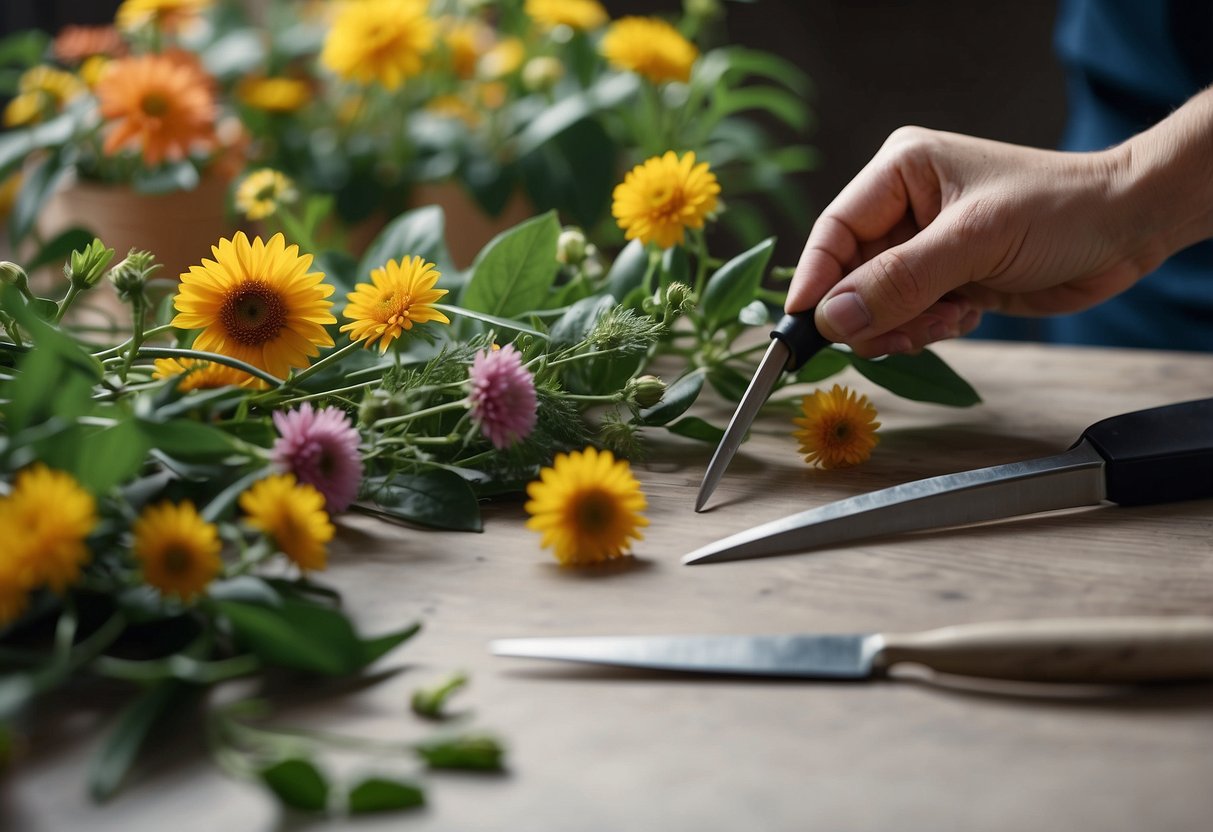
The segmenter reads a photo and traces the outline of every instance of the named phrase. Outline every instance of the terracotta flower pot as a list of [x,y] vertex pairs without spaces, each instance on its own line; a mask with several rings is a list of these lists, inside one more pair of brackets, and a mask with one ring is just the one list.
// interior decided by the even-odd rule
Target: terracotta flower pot
[[445,217],[445,234],[448,247],[455,265],[462,269],[470,266],[478,252],[497,234],[531,217],[535,211],[522,191],[515,191],[500,214],[495,217],[488,216],[462,186],[455,182],[420,183],[411,190],[410,207],[437,205],[443,208]]

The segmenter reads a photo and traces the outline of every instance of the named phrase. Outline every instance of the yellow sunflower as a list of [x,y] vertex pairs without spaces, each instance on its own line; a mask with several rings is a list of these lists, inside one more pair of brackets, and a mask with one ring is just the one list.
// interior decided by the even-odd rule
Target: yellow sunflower
[[425,0],[363,0],[345,4],[340,10],[326,39],[320,57],[322,64],[341,78],[364,84],[377,83],[389,90],[396,90],[408,78],[418,74],[424,68],[424,60],[434,45],[436,25],[427,15]]
[[168,32],[176,32],[186,24],[193,21],[207,8],[212,5],[213,0],[124,0],[116,12],[115,23],[121,29],[130,30],[151,23],[161,30]]
[[447,290],[433,288],[440,276],[435,265],[417,256],[400,261],[391,260],[382,269],[372,269],[371,284],[359,283],[347,297],[349,302],[344,311],[344,316],[352,322],[341,327],[342,332],[350,331],[351,341],[364,341],[368,350],[378,339],[381,353],[404,331],[411,329],[414,324],[432,321],[449,324],[449,318],[430,305],[447,294]]
[[164,358],[155,360],[153,378],[157,380],[177,378],[177,389],[182,393],[203,389],[212,389],[230,386],[242,386],[260,389],[268,387],[266,383],[259,379],[227,365],[204,360],[186,358],[182,359]]
[[144,509],[133,525],[134,540],[133,551],[141,567],[144,580],[163,594],[176,596],[186,602],[201,593],[222,569],[221,551],[222,545],[216,526],[202,518],[190,500],[176,505],[168,500]]
[[183,159],[196,147],[209,150],[216,145],[215,126],[217,110],[210,79],[195,67],[174,56],[150,54],[112,60],[106,65],[96,85],[100,113],[108,125],[103,150],[108,155],[127,148],[138,150],[148,166],[155,166],[166,160],[175,161]]
[[563,25],[579,31],[596,29],[606,23],[610,17],[603,6],[596,0],[526,0],[524,8],[525,14],[545,29],[551,29]]
[[91,555],[84,541],[97,523],[95,499],[69,474],[37,463],[16,476],[11,493],[0,500],[0,514],[7,552],[4,557],[13,561],[19,582],[29,588],[45,585],[59,593],[78,580],[81,569]]
[[800,444],[799,450],[807,463],[830,469],[856,465],[867,460],[879,439],[876,433],[881,424],[876,421],[877,411],[866,397],[836,383],[830,391],[818,390],[802,399],[802,416],[793,420],[799,428],[793,434]]
[[689,152],[680,158],[672,151],[667,151],[663,156],[650,158],[627,173],[623,182],[615,187],[613,194],[612,214],[628,239],[639,239],[646,244],[653,243],[662,248],[668,248],[683,242],[686,228],[702,229],[707,216],[717,208],[720,185],[706,162],[695,164],[695,153]]
[[238,100],[249,107],[271,113],[288,113],[298,111],[309,102],[312,96],[312,86],[307,82],[296,78],[276,77],[247,77],[237,84],[236,95]]
[[541,533],[541,546],[553,548],[556,559],[563,565],[595,563],[626,555],[632,540],[642,539],[640,528],[648,525],[648,521],[640,512],[646,507],[646,500],[626,461],[617,461],[610,452],[589,447],[583,451],[557,455],[552,466],[541,470],[539,479],[528,484],[525,510],[531,515],[526,527]]
[[286,246],[282,234],[275,234],[266,244],[259,236],[250,243],[244,232],[238,232],[232,240],[222,239],[212,249],[214,260],[205,259],[183,275],[174,303],[178,313],[171,323],[181,329],[203,329],[193,344],[195,349],[220,353],[238,359],[284,379],[293,368],[307,367],[310,358],[318,354],[318,347],[334,345],[324,326],[337,321],[330,312],[333,287],[323,282],[324,274],[309,271],[313,256],[300,254],[297,245]]
[[651,17],[625,17],[611,24],[601,43],[602,54],[613,67],[639,74],[655,84],[671,81],[687,82],[699,53],[697,48],[666,21]]
[[267,535],[278,549],[303,570],[321,570],[325,568],[327,556],[326,545],[333,538],[335,530],[325,510],[325,497],[312,485],[298,482],[293,473],[272,475],[260,480],[240,496],[239,505],[247,515],[250,525]]
[[293,182],[281,172],[270,168],[261,168],[247,175],[238,186],[234,195],[235,207],[249,220],[260,220],[273,215],[281,205],[293,202],[297,197]]

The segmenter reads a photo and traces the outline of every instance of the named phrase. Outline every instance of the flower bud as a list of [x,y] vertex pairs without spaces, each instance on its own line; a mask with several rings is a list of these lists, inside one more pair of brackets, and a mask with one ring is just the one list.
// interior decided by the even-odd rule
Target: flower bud
[[83,249],[72,252],[64,270],[65,275],[77,290],[83,290],[91,288],[98,282],[114,255],[114,249],[106,248],[100,239],[95,239]]
[[693,306],[695,302],[694,293],[690,286],[681,282],[673,282],[666,289],[666,298],[667,310],[675,314],[681,314]]
[[142,293],[149,275],[161,265],[154,262],[154,256],[149,252],[132,249],[124,259],[110,269],[108,277],[122,300],[128,302],[132,301]]
[[573,266],[579,265],[585,260],[587,252],[587,242],[584,232],[578,227],[567,227],[560,233],[557,244],[557,260],[563,264]]
[[667,388],[666,384],[658,377],[651,375],[643,375],[630,381],[625,392],[627,398],[641,408],[651,408],[661,401]]
[[522,81],[525,89],[530,92],[547,92],[554,88],[564,75],[564,65],[557,59],[550,56],[538,56],[528,61],[524,66],[522,73]]
[[13,285],[26,297],[30,297],[30,292],[27,274],[23,268],[15,263],[8,261],[0,261],[0,284],[7,285]]

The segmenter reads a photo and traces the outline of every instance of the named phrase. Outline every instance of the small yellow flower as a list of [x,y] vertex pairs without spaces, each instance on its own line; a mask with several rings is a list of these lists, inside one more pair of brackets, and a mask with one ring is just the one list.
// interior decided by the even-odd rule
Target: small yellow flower
[[553,548],[553,554],[563,566],[595,563],[619,557],[627,553],[633,540],[642,539],[641,528],[648,525],[648,521],[641,513],[646,505],[646,500],[626,461],[615,459],[611,452],[588,447],[584,451],[558,454],[552,466],[541,469],[539,479],[528,484],[525,510],[531,515],[526,526],[542,534],[540,546]]
[[221,551],[222,543],[216,527],[202,518],[190,501],[175,504],[166,501],[145,508],[133,525],[134,539],[133,551],[141,567],[144,580],[165,595],[176,596],[187,602],[203,591],[222,569]]
[[11,99],[5,107],[3,117],[4,126],[10,128],[21,127],[37,123],[42,120],[48,103],[45,97],[37,93],[22,93]]
[[131,30],[153,23],[161,31],[175,32],[194,20],[207,8],[212,4],[213,0],[125,0],[116,12],[115,23],[120,29]]
[[876,421],[877,411],[866,397],[836,383],[830,391],[818,390],[802,399],[802,417],[792,420],[800,428],[793,433],[800,444],[799,451],[807,462],[828,469],[852,466],[867,461],[879,439],[876,433],[881,424]]
[[203,389],[212,389],[230,386],[242,386],[259,389],[269,387],[266,383],[257,378],[230,366],[205,360],[191,359],[162,358],[154,361],[153,378],[157,380],[177,378],[177,389],[183,393]]
[[493,80],[502,78],[517,71],[522,65],[526,57],[526,48],[522,41],[515,37],[505,37],[498,42],[481,57],[478,67],[478,73],[482,79]]
[[82,567],[91,555],[84,541],[97,523],[95,499],[69,474],[37,463],[16,476],[11,493],[0,500],[0,514],[7,552],[4,557],[14,562],[18,580],[28,589],[44,585],[59,593],[77,581]]
[[431,305],[446,294],[448,290],[433,288],[440,276],[435,265],[416,256],[400,261],[391,260],[383,268],[371,270],[371,284],[359,283],[347,297],[349,302],[344,311],[344,316],[352,322],[340,327],[342,332],[350,331],[351,341],[364,341],[368,350],[377,340],[382,354],[393,341],[415,324],[433,321],[448,323],[450,319]]
[[252,108],[273,113],[288,113],[297,111],[306,105],[312,98],[312,87],[308,82],[300,79],[281,77],[247,77],[237,85],[236,96],[239,101]]
[[298,482],[294,475],[289,473],[272,475],[258,481],[240,496],[239,505],[248,516],[249,523],[272,539],[275,546],[303,570],[321,570],[325,568],[327,556],[326,545],[333,538],[335,530],[325,510],[325,498],[314,486]]
[[625,17],[612,24],[603,38],[601,46],[602,54],[614,68],[635,72],[656,84],[671,81],[687,82],[698,55],[698,49],[667,21],[651,17]]
[[561,25],[580,31],[596,29],[606,23],[610,17],[598,0],[525,0],[524,13],[544,29],[549,30]]
[[57,113],[69,102],[87,92],[87,85],[73,74],[47,65],[39,65],[26,70],[18,80],[18,93],[5,108],[3,121],[5,127],[16,127],[37,123],[47,116]]
[[319,347],[334,345],[324,326],[337,321],[330,311],[333,303],[326,299],[335,289],[323,282],[324,274],[309,271],[314,258],[300,253],[297,245],[287,246],[281,234],[275,234],[267,243],[257,236],[251,243],[243,232],[238,232],[232,240],[222,239],[212,249],[214,260],[205,259],[182,276],[174,304],[178,312],[171,324],[182,329],[203,329],[194,342],[194,349],[217,352],[245,362],[284,379],[292,368],[306,367],[311,357],[319,354]]
[[281,172],[270,168],[262,168],[252,172],[242,180],[235,192],[234,201],[236,208],[249,220],[257,221],[273,215],[281,205],[293,202],[297,197],[293,182]]
[[389,90],[396,90],[405,80],[422,72],[425,58],[433,48],[437,24],[427,16],[425,0],[362,0],[342,6],[325,41],[320,58],[322,64],[341,78],[364,84],[377,83]]
[[615,187],[613,194],[612,214],[628,239],[639,239],[646,244],[651,242],[662,248],[668,248],[683,242],[686,228],[702,229],[706,218],[717,207],[720,185],[706,162],[696,165],[694,152],[680,158],[672,151],[667,151],[663,156],[650,158],[627,173],[623,182]]
[[81,79],[90,89],[95,87],[102,76],[103,72],[112,60],[109,56],[101,55],[92,55],[84,60],[79,69],[79,75]]

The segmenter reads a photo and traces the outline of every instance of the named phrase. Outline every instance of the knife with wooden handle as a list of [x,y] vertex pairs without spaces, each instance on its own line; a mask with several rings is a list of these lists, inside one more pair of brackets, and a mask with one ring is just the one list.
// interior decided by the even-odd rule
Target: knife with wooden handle
[[1018,681],[1084,683],[1131,683],[1213,679],[1213,616],[1176,616],[1035,620],[964,624],[914,633],[723,636],[702,635],[524,638],[491,641],[489,650],[497,655],[703,674],[854,680],[881,678],[896,664],[920,664],[940,673]]

